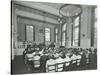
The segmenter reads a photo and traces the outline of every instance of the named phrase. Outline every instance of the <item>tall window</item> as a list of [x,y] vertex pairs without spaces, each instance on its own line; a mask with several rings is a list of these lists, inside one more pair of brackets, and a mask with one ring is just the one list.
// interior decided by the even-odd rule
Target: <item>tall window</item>
[[73,26],[73,46],[78,46],[79,34],[79,16],[76,18],[75,18]]
[[62,46],[65,46],[66,40],[65,36],[66,38],[66,24],[64,24],[62,28]]
[[34,39],[34,35],[35,37],[34,32],[34,26],[26,25],[26,40],[29,41],[33,41]]
[[45,28],[45,42],[50,42],[50,28]]
[[58,27],[57,29],[56,27],[55,32],[56,44],[58,41]]

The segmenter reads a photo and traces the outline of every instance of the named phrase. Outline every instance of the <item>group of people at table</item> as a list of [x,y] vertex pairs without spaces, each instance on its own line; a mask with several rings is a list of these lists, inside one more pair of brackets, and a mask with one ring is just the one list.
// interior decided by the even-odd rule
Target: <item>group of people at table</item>
[[92,64],[89,67],[92,65],[93,67],[94,62],[95,64],[97,60],[96,59],[97,56],[96,51],[97,51],[96,48],[65,48],[64,46],[60,46],[59,48],[54,45],[55,44],[50,44],[48,47],[43,44],[35,45],[37,44],[28,44],[27,47],[23,53],[24,58],[26,66],[27,65],[31,65],[31,67],[39,70],[39,69],[41,70],[42,68],[43,72],[55,72],[62,71],[73,70],[77,69],[82,66],[86,66],[86,64]]

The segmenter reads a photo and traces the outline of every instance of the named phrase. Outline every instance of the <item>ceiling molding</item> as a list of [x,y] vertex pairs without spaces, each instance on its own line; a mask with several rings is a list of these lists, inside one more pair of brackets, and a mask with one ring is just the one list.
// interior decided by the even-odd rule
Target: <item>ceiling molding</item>
[[[25,20],[28,20],[32,22],[34,22],[37,24],[38,22],[40,25],[43,24],[52,26],[56,26],[60,24],[55,24],[47,22],[46,22],[39,20],[28,17],[17,15],[17,19],[18,18]],[[35,23],[31,23],[33,24]]]
[[[47,5],[42,4],[38,2],[34,2],[26,1],[14,1],[13,3],[17,5],[24,6],[24,7],[29,8],[33,10],[41,12],[41,13],[45,13],[51,16],[51,15],[56,18],[56,19],[60,17],[59,14],[59,10],[54,8]],[[42,15],[43,15],[44,14],[42,14]],[[48,15],[48,17],[49,17],[49,16]]]
[[21,16],[28,17],[38,20],[39,20],[50,23],[54,24],[58,24],[60,23],[56,20],[48,17],[46,17],[39,15],[27,12],[23,11],[17,9],[16,14]]

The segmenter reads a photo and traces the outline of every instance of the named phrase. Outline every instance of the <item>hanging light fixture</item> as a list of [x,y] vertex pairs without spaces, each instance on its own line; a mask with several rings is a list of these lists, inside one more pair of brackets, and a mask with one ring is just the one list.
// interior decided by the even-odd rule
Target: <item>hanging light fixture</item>
[[82,7],[79,5],[69,4],[65,4],[61,6],[59,10],[59,14],[63,16],[61,17],[75,17],[81,14],[82,12]]

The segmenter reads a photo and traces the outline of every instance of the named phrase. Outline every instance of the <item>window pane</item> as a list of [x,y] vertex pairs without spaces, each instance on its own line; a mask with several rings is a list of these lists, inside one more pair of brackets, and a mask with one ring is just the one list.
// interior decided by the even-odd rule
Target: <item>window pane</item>
[[78,17],[74,20],[74,24],[73,27],[74,25],[73,30],[73,46],[78,46],[79,33],[79,17]]
[[78,46],[78,40],[74,40],[73,45],[74,46]]
[[64,24],[62,30],[63,31],[67,30],[66,29],[66,24]]
[[65,46],[65,32],[63,32],[62,37],[62,45]]
[[65,31],[63,34],[63,39],[61,40],[65,40]]
[[65,46],[65,41],[62,41],[62,46]]
[[26,26],[26,28],[27,34],[26,32],[27,36],[27,41],[33,41],[33,26]]
[[79,25],[79,17],[77,17],[74,22],[76,27],[77,26]]
[[50,28],[45,28],[45,41],[50,41]]

